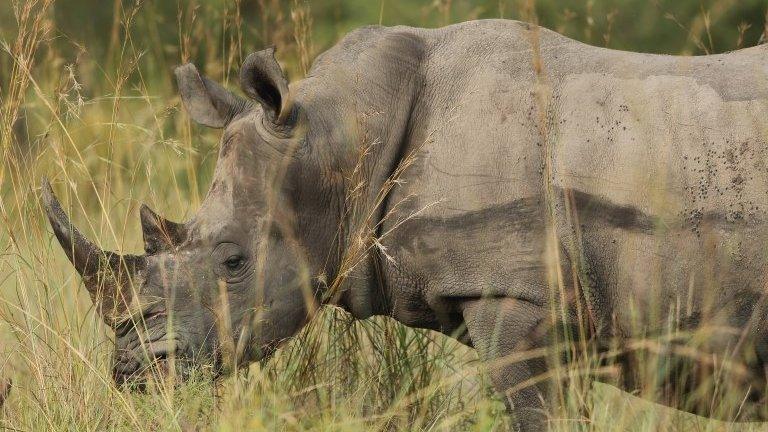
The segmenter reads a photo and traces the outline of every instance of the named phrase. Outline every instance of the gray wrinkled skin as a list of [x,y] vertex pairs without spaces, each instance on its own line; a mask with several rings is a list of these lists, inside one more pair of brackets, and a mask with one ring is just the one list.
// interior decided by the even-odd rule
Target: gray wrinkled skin
[[[373,227],[384,245],[355,268],[337,302],[355,316],[388,315],[407,325],[443,331],[477,348],[497,389],[504,394],[520,430],[533,431],[543,428],[541,410],[550,400],[546,384],[520,385],[548,370],[544,358],[504,363],[503,356],[547,345],[553,329],[548,324],[551,309],[546,220],[553,217],[563,281],[573,281],[573,268],[582,290],[570,288],[563,327],[570,327],[581,309],[588,322],[586,338],[598,349],[670,330],[718,329],[696,347],[716,363],[729,359],[747,368],[729,383],[751,390],[750,399],[762,399],[768,354],[765,292],[768,256],[768,47],[760,46],[721,55],[682,57],[628,53],[587,46],[547,30],[512,21],[471,21],[435,30],[370,27],[353,32],[317,59],[307,79],[288,85],[270,49],[252,54],[243,65],[240,82],[247,101],[200,77],[192,64],[177,69],[180,92],[188,112],[199,123],[224,129],[213,185],[200,210],[192,220],[176,226],[142,209],[146,254],[141,257],[105,255],[72,228],[49,190],[43,192],[54,229],[108,323],[116,326],[116,378],[131,376],[145,361],[138,347],[148,340],[156,358],[219,359],[224,345],[214,323],[225,292],[231,336],[243,352],[242,363],[258,359],[301,328],[330,281],[338,274],[342,254],[365,226]],[[634,361],[627,356],[619,383],[630,392],[641,385],[633,379]],[[408,165],[380,206],[378,192],[403,160]],[[366,211],[351,211],[348,197],[353,190]],[[553,207],[547,209],[546,183],[551,184]],[[705,404],[679,407],[707,414]],[[143,316],[144,326],[124,317]],[[369,153],[356,171],[362,149]]]

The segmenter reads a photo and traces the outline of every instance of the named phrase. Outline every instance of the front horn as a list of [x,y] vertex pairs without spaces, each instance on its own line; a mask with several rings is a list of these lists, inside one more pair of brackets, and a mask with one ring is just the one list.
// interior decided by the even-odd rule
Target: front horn
[[92,300],[106,323],[113,326],[118,322],[130,303],[134,283],[138,288],[137,279],[142,276],[145,265],[144,257],[132,255],[121,255],[101,249],[79,232],[63,210],[47,179],[43,179],[42,190],[43,204],[54,233],[70,261],[81,276]]

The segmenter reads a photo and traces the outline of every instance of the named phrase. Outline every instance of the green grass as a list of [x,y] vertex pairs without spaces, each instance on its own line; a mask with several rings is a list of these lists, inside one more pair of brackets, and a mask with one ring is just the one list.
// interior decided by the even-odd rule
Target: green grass
[[[313,57],[354,26],[370,23],[436,25],[479,17],[535,17],[528,1],[435,1],[407,2],[291,1],[132,2],[116,0],[117,9],[93,1],[31,0],[0,4],[0,234],[0,378],[12,378],[14,386],[0,413],[0,430],[309,430],[501,430],[509,423],[500,401],[490,391],[475,352],[437,333],[409,329],[382,317],[355,323],[345,312],[329,306],[266,365],[255,365],[214,385],[203,375],[179,387],[161,386],[146,395],[119,392],[110,381],[110,335],[96,316],[79,279],[52,236],[39,203],[40,178],[48,176],[76,224],[104,248],[135,252],[142,249],[137,208],[144,201],[172,220],[184,220],[194,213],[207,189],[215,162],[219,133],[190,124],[172,84],[172,67],[192,58],[207,75],[230,85],[245,54],[268,44],[277,44],[279,58],[294,79],[300,77]],[[759,1],[659,2],[652,8],[644,8],[645,0],[562,2],[538,1],[537,10],[542,23],[590,43],[650,51],[662,49],[691,53],[725,50],[754,43],[762,30],[766,6]],[[576,380],[560,388],[570,403],[550,416],[556,430],[743,430],[656,406],[602,384],[591,388]],[[644,25],[619,32],[616,27],[629,25],[636,11]],[[752,23],[750,28],[736,28],[741,21]],[[657,41],[649,33],[661,28]]]

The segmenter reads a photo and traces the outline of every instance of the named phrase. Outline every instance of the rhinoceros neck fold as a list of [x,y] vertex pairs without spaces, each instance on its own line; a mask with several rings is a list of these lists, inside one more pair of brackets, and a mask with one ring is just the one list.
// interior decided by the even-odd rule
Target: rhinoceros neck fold
[[[381,250],[376,245],[385,233],[385,219],[398,219],[398,204],[390,201],[391,193],[397,188],[422,135],[417,123],[420,117],[415,112],[419,103],[423,80],[422,65],[427,54],[424,42],[418,34],[379,27],[374,34],[361,33],[348,36],[347,52],[330,50],[315,65],[309,79],[303,83],[299,94],[306,97],[305,106],[320,127],[310,124],[310,134],[328,134],[324,141],[331,143],[322,155],[344,180],[346,186],[343,195],[341,230],[338,250],[340,267],[331,274],[348,280],[336,285],[343,293],[335,293],[340,305],[359,318],[388,313],[385,275],[376,269],[382,268]],[[367,51],[366,55],[350,55],[358,44]],[[354,263],[353,269],[343,267],[350,262]]]

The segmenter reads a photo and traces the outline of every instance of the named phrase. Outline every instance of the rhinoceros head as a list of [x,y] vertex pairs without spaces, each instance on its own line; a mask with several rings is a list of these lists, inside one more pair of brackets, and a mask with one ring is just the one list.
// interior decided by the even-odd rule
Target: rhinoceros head
[[[188,113],[198,124],[224,129],[212,185],[197,214],[184,224],[163,219],[145,205],[140,208],[145,254],[137,256],[104,252],[72,226],[47,182],[43,185],[43,201],[54,232],[78,272],[104,320],[114,328],[116,349],[114,373],[117,382],[134,381],[151,364],[173,365],[177,372],[189,370],[188,366],[204,364],[220,365],[239,365],[268,356],[278,342],[294,334],[305,323],[316,302],[319,288],[310,275],[324,264],[309,262],[313,250],[329,250],[334,227],[328,229],[326,215],[321,213],[323,197],[314,164],[307,160],[305,121],[298,104],[289,103],[289,85],[270,49],[250,54],[241,70],[241,86],[248,99],[240,98],[202,75],[190,63],[175,70],[181,96]],[[298,201],[302,203],[303,212],[296,211]]]

